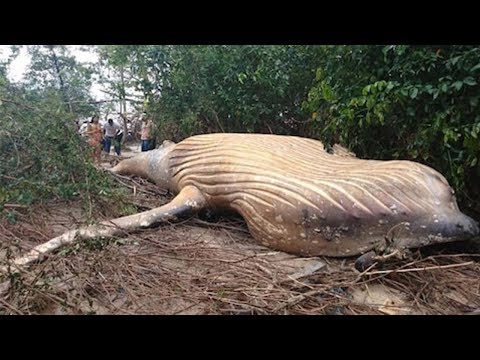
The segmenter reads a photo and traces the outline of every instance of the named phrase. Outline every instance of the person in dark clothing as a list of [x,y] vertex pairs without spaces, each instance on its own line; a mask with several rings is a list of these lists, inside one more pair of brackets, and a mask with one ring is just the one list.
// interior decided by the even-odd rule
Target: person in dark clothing
[[124,134],[123,129],[120,129],[118,133],[116,135],[114,139],[114,147],[116,155],[119,156],[121,155],[121,142]]

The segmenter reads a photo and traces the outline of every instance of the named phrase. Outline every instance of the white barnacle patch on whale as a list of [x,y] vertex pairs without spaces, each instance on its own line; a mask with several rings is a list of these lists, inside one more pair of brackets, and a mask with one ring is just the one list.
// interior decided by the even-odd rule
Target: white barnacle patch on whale
[[284,222],[283,221],[283,219],[281,215],[277,215],[275,218],[276,221],[280,223]]
[[187,200],[185,204],[188,206],[192,207],[193,208],[197,208],[198,206],[198,205],[197,201],[190,199],[188,200]]
[[398,213],[396,204],[394,204],[390,206],[390,210],[394,213],[392,214],[396,214]]

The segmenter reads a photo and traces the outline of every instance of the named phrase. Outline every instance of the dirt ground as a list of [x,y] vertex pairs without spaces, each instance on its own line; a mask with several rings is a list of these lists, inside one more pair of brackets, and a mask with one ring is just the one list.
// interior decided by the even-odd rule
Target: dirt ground
[[[480,267],[478,247],[462,244],[425,249],[414,252],[409,260],[393,260],[361,273],[354,269],[354,259],[301,258],[258,245],[250,235],[243,220],[235,216],[201,215],[176,224],[169,224],[111,239],[96,239],[63,248],[20,274],[3,276],[0,282],[10,281],[12,286],[0,296],[0,314],[332,314],[476,314],[480,308]],[[18,209],[17,222],[0,221],[0,265],[7,263],[9,259],[57,235],[85,224],[86,215],[93,210],[98,221],[119,216],[108,204],[93,206],[84,200],[72,202],[53,202],[28,209]],[[142,179],[122,177],[117,179],[126,189],[125,202],[141,211],[167,203],[172,197]],[[123,157],[131,156],[140,149],[137,144],[124,148]],[[108,167],[117,161],[113,155],[104,159],[103,166]]]

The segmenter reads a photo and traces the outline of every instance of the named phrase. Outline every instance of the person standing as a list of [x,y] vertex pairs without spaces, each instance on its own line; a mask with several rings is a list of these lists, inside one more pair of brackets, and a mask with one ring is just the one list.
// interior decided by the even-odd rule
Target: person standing
[[142,120],[141,135],[141,151],[147,151],[151,150],[152,140],[152,132],[153,124],[152,120],[148,117],[144,117]]
[[119,126],[112,121],[114,120],[110,118],[107,123],[104,127],[105,142],[104,147],[104,151],[108,154],[110,153],[111,145],[115,138],[118,134],[120,130]]
[[82,137],[86,137],[87,136],[86,133],[87,130],[89,125],[89,121],[88,120],[84,122],[80,125],[78,132]]
[[121,154],[121,143],[124,133],[123,128],[120,128],[116,135],[114,139],[114,149],[117,156],[120,156]]
[[84,133],[88,138],[88,142],[91,147],[93,151],[92,155],[92,159],[96,164],[100,164],[102,145],[102,129],[99,123],[99,116],[94,115],[91,120],[87,127],[87,129]]

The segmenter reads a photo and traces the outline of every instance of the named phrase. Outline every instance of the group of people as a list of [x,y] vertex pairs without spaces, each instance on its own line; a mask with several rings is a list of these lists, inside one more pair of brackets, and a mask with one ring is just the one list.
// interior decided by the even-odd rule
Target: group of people
[[[124,131],[123,127],[116,124],[110,117],[103,127],[103,129],[99,121],[99,117],[95,114],[84,128],[80,127],[79,131],[82,135],[87,137],[87,141],[92,148],[93,149],[92,158],[95,163],[100,164],[102,148],[105,153],[109,154],[113,143],[114,147],[114,150],[117,156],[121,156],[121,147],[122,139],[124,135]],[[155,148],[155,140],[153,137],[153,122],[149,117],[145,116],[142,119],[142,125],[140,133],[141,147],[141,151],[148,151]]]

